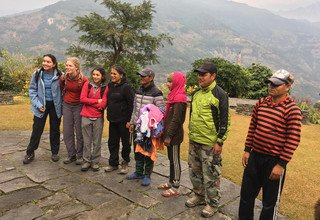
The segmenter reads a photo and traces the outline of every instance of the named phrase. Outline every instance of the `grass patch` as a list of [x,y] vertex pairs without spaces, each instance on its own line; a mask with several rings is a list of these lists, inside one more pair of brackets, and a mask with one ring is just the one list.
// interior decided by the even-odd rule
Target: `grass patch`
[[[314,205],[320,196],[319,173],[320,143],[318,136],[320,133],[320,125],[303,125],[301,142],[293,157],[292,161],[287,165],[287,174],[282,196],[280,207],[280,212],[285,215],[290,219],[313,219],[313,209]],[[241,162],[246,135],[251,117],[238,115],[231,111],[231,129],[227,140],[223,148],[223,166],[222,171],[224,177],[240,185],[242,178],[243,169]],[[33,121],[33,117],[30,111],[30,104],[29,99],[22,97],[16,97],[14,101],[14,105],[4,105],[0,106],[0,130],[31,130]],[[186,161],[188,157],[188,130],[189,118],[187,117],[185,124],[185,136],[184,141],[181,146],[181,158]],[[108,137],[108,122],[105,120],[103,136]],[[44,130],[48,131],[48,124]],[[186,116],[189,116],[188,111]],[[166,151],[161,152],[166,154]]]

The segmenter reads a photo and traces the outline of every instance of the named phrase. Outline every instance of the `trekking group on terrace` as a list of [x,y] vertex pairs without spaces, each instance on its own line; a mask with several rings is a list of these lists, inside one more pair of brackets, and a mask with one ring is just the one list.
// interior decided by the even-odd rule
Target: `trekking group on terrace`
[[[187,97],[185,89],[187,79],[183,73],[175,71],[167,75],[168,98],[165,103],[162,91],[154,84],[155,72],[148,67],[136,73],[140,76],[140,88],[135,92],[126,77],[126,70],[117,63],[110,68],[110,82],[107,83],[107,74],[104,68],[97,67],[92,70],[89,78],[82,72],[79,59],[75,57],[67,57],[64,74],[59,68],[56,58],[51,54],[45,54],[43,58],[41,67],[32,74],[29,90],[33,120],[32,132],[23,163],[30,164],[36,157],[35,152],[38,147],[46,122],[49,115],[51,156],[53,162],[59,161],[60,135],[60,123],[63,115],[63,137],[67,150],[68,156],[62,163],[67,164],[76,163],[84,173],[89,170],[96,171],[100,169],[102,135],[106,111],[106,118],[109,122],[108,146],[110,154],[108,165],[102,169],[107,173],[116,171],[124,175],[128,174],[131,153],[133,149],[135,162],[135,171],[125,177],[129,180],[140,179],[142,186],[149,186],[157,151],[166,145],[170,166],[168,182],[160,184],[157,188],[161,190],[161,195],[165,197],[179,196],[181,170],[180,159],[180,147],[185,137],[183,126],[186,117],[187,105]],[[253,214],[255,199],[262,188],[262,210],[259,219],[275,219],[286,172],[286,165],[291,159],[300,141],[301,123],[302,117],[301,112],[294,101],[288,94],[294,81],[292,74],[282,69],[275,72],[267,82],[269,96],[260,99],[254,107],[246,140],[244,144],[244,153],[242,159],[244,170],[240,194],[239,219],[247,220],[254,218]],[[200,205],[205,205],[201,212],[202,217],[210,217],[219,211],[221,170],[222,160],[221,156],[230,126],[230,113],[227,93],[218,85],[216,80],[219,69],[213,62],[206,62],[192,72],[198,76],[199,88],[191,94],[189,122],[189,150],[188,159],[190,180],[193,187],[193,196],[186,201],[185,205],[190,208]]]

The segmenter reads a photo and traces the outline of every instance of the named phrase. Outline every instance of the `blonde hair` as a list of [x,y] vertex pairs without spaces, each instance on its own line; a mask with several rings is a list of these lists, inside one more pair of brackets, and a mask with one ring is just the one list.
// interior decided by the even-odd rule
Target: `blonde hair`
[[172,82],[174,78],[174,72],[170,72],[172,73],[167,74],[167,79],[171,79]]
[[75,65],[79,72],[80,72],[80,68],[81,64],[80,66],[80,60],[76,57],[68,57],[66,61],[70,61],[71,62]]

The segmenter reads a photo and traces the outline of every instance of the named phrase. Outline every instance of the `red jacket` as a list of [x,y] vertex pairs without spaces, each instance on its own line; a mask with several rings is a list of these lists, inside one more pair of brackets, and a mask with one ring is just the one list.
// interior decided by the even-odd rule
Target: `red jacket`
[[80,74],[73,80],[70,79],[69,76],[64,74],[60,78],[60,86],[62,90],[63,96],[63,100],[65,103],[72,104],[76,104],[80,103],[80,96],[81,90],[85,82],[89,82],[88,81],[87,77],[82,74]]
[[[102,98],[100,93],[101,87],[105,86],[107,85],[102,85],[98,88],[96,92],[94,94],[94,86],[92,85],[89,92],[89,86],[88,86],[90,82],[87,82],[83,85],[80,97],[80,102],[84,104],[81,111],[80,115],[84,117],[91,118],[100,118],[104,116],[104,110],[106,107],[107,103],[107,99],[108,87],[106,87]],[[103,99],[101,103],[97,103],[99,99]]]

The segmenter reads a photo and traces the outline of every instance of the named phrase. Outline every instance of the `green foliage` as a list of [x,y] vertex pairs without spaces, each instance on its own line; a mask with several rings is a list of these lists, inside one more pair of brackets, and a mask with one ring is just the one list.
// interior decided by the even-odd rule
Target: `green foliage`
[[313,107],[311,101],[308,99],[302,99],[300,100],[296,100],[297,104],[302,111],[308,111],[308,119],[310,123],[315,124],[320,124],[320,110]]
[[249,77],[248,90],[247,95],[246,93],[246,98],[253,99],[257,99],[268,96],[268,90],[266,84],[266,80],[271,77],[272,73],[271,69],[267,67],[260,64],[252,63],[249,67],[245,68]]
[[[232,63],[222,58],[211,58],[201,59],[194,61],[192,65],[194,70],[198,68],[205,62],[209,61],[215,63],[218,68],[217,75],[217,81],[218,85],[224,89],[228,93],[230,97],[241,97],[245,96],[247,91],[248,77],[245,70],[240,66],[236,64],[232,64]],[[187,75],[187,86],[193,86],[197,84],[197,74],[192,72],[188,72]]]
[[0,53],[1,68],[0,75],[0,90],[7,91],[11,91],[17,93],[23,93],[23,94],[27,93],[29,80],[30,80],[32,72],[36,69],[32,58],[27,57],[20,53],[10,53],[6,50],[1,50]]
[[[164,46],[163,42],[167,42],[171,44],[171,38],[166,34],[160,34],[154,37],[148,33],[152,27],[154,8],[150,0],[144,0],[140,5],[134,5],[116,0],[102,0],[101,5],[105,6],[110,12],[110,16],[106,18],[94,12],[84,16],[78,16],[73,19],[74,27],[77,27],[77,32],[86,33],[79,37],[79,45],[73,45],[67,49],[67,54],[80,57],[85,60],[85,66],[91,68],[98,65],[108,69],[114,64],[118,63],[127,65],[128,77],[132,83],[136,82],[139,79],[135,73],[139,66],[158,63],[158,57],[156,53],[157,49]],[[135,69],[128,69],[128,67],[132,67]]]

